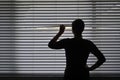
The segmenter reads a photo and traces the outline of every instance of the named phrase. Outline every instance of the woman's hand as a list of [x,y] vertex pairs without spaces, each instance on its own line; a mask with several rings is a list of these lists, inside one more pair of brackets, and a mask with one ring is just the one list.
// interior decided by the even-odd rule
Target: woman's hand
[[65,30],[65,26],[64,25],[60,25],[59,31],[53,38],[53,40],[52,38],[48,45],[50,48],[54,48],[55,49],[56,48],[55,45],[59,37],[63,34]]
[[65,26],[64,25],[60,25],[59,32],[59,34],[63,34],[65,30]]

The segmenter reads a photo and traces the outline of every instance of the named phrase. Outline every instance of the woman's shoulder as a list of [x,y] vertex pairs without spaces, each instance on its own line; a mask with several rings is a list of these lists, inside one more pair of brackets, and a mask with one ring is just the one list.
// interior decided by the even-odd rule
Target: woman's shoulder
[[61,39],[61,41],[69,41],[73,39],[71,38],[63,38],[65,39]]
[[[90,45],[94,44],[91,40],[87,39],[78,39],[77,41],[84,42],[82,43],[90,44]],[[72,42],[76,41],[77,40],[75,38],[63,38],[65,39],[61,39],[61,41],[66,42]]]
[[91,40],[87,39],[83,39],[86,43],[90,44],[94,44]]
[[66,43],[70,43],[74,41],[73,40],[72,38],[63,38],[65,39],[61,39],[60,42]]

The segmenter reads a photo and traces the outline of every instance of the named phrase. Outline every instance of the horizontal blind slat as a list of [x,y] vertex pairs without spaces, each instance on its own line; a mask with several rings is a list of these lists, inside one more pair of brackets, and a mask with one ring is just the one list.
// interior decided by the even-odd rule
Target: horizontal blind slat
[[[14,0],[16,1],[8,0],[0,0],[0,73],[5,74],[9,73],[28,74],[41,74],[39,73],[46,74],[63,74],[65,67],[65,55],[63,50],[53,50],[49,48],[48,47],[48,43],[52,38],[58,31],[58,26],[61,24],[65,24],[67,27],[66,31],[60,39],[66,38],[69,37],[69,38],[73,37],[71,30],[71,23],[74,19],[78,18],[82,18],[85,22],[86,27],[84,32],[83,33],[83,37],[87,39],[89,39],[94,42],[97,46],[103,53],[107,59],[106,63],[99,68],[92,72],[90,73],[100,73],[98,74],[105,73],[116,74],[120,75],[120,54],[119,56],[120,50],[120,13],[120,1],[116,0],[92,0],[94,1],[88,0]],[[91,54],[88,60],[88,65],[93,65],[96,60],[96,58],[92,55]]]

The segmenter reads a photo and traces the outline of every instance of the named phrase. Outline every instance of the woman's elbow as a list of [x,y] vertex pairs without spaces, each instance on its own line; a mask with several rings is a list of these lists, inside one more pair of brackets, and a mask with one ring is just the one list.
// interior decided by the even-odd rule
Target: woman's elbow
[[54,44],[49,43],[48,46],[49,48],[54,49],[55,49]]
[[52,48],[52,46],[49,42],[48,47],[51,48]]
[[101,60],[100,58],[100,62],[102,63],[106,62],[106,58],[104,56]]
[[106,58],[104,56],[103,61],[103,63],[106,62]]

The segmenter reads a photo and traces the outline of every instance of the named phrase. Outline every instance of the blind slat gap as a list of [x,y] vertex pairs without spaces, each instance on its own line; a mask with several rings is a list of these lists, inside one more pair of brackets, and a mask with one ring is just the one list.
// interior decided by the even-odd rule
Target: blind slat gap
[[[0,74],[31,74],[50,75],[55,76],[60,74],[62,77],[64,72],[65,66],[65,55],[63,50],[53,50],[47,47],[47,45],[50,39],[56,34],[58,30],[58,26],[61,24],[66,24],[67,28],[64,34],[61,38],[69,38],[73,37],[71,30],[71,22],[77,18],[82,18],[85,22],[86,27],[84,32],[83,33],[84,38],[89,39],[94,42],[97,46],[103,53],[107,59],[106,63],[99,68],[92,72],[91,71],[91,75],[98,76],[107,76],[105,75],[100,75],[103,74],[108,74],[108,76],[111,74],[115,74],[116,76],[120,76],[120,22],[120,1],[118,0],[80,0],[81,1],[75,0],[22,0],[0,0],[0,54]],[[96,60],[96,58],[92,55],[90,55],[88,61],[88,65],[93,65]]]

